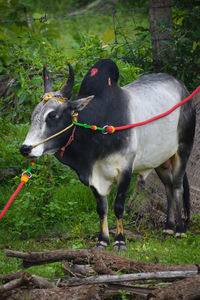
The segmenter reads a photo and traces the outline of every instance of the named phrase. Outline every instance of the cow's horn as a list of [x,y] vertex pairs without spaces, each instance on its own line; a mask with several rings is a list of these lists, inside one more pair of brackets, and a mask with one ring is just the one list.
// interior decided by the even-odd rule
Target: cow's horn
[[46,69],[46,65],[44,64],[43,70],[44,84],[44,92],[47,93],[51,92],[53,91],[49,77]]
[[73,90],[74,80],[74,72],[72,67],[70,63],[68,61],[69,70],[69,74],[67,82],[65,83],[60,92],[63,97],[66,98],[70,99],[72,95],[73,91],[72,88]]

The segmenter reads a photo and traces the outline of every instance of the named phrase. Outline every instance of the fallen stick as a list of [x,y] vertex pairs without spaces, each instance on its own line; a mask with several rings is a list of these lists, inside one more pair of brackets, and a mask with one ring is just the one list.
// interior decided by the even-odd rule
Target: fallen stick
[[15,289],[22,286],[32,286],[43,289],[51,288],[55,288],[56,286],[56,285],[48,280],[48,279],[34,275],[32,275],[26,272],[25,272],[21,274],[21,277],[10,281],[10,282],[0,285],[0,293],[1,293]]
[[21,286],[22,286],[23,282],[23,278],[21,277],[22,278],[15,279],[7,283],[0,286],[0,295],[5,292],[15,289]]
[[3,281],[8,281],[19,278],[22,276],[23,272],[24,271],[20,270],[18,271],[13,273],[7,274],[0,274],[0,279],[5,280]]
[[184,278],[193,276],[197,274],[197,271],[165,271],[163,272],[155,272],[141,273],[133,274],[113,275],[106,275],[94,276],[83,278],[76,278],[68,280],[66,283],[69,286],[90,285],[91,284],[113,283],[114,281],[115,283],[125,281],[143,280],[156,279],[171,279]]
[[[144,272],[172,271],[182,271],[180,270],[196,271],[198,274],[198,265],[173,265],[155,264],[142,262],[130,259],[115,255],[109,252],[101,252],[93,249],[89,250],[60,250],[45,252],[33,252],[27,253],[5,249],[4,251],[8,257],[15,257],[23,259],[23,267],[29,267],[35,265],[39,265],[59,261],[64,261],[66,260],[74,264],[97,265],[101,260],[103,263],[103,268],[102,273],[105,274],[105,266],[108,272],[112,273],[112,271],[120,270],[120,271],[128,273],[139,272],[139,273]],[[98,274],[101,274],[100,270],[98,270]]]

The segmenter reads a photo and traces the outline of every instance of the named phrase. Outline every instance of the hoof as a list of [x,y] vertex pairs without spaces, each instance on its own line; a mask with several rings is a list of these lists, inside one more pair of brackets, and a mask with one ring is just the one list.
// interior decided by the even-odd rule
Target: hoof
[[98,241],[97,243],[93,248],[94,250],[98,250],[101,251],[106,249],[107,245],[107,243],[103,241]]
[[175,236],[177,239],[186,238],[187,236],[187,234],[186,233],[176,232]]
[[170,237],[171,235],[171,238],[174,234],[174,230],[170,229],[164,229],[163,232],[163,236],[166,237]]
[[115,241],[113,249],[113,251],[118,252],[116,251],[126,252],[126,245],[124,241]]

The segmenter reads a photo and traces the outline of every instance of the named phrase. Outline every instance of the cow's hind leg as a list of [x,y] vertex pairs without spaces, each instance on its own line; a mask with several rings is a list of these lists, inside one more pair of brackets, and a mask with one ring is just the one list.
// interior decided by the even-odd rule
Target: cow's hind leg
[[120,179],[118,184],[118,188],[116,198],[114,204],[114,209],[115,215],[117,219],[117,231],[116,233],[114,246],[113,250],[116,251],[120,250],[121,251],[126,251],[125,235],[124,235],[122,219],[123,218],[125,201],[130,184],[131,180],[132,170],[130,167],[130,170],[128,170],[124,171],[120,177]]
[[[176,236],[179,237],[184,233],[186,229],[184,227],[182,220],[182,207],[184,203],[185,209],[188,210],[186,218],[189,218],[189,194],[187,178],[185,174],[186,167],[189,156],[191,152],[194,139],[195,127],[196,120],[195,115],[195,109],[193,101],[188,101],[181,107],[180,112],[180,116],[178,126],[178,149],[177,153],[173,157],[172,161],[173,183],[173,189],[174,199],[176,203],[177,213],[177,217]],[[183,99],[188,96],[188,92],[183,88],[182,95]]]
[[189,219],[189,206],[190,202],[189,195],[189,188],[187,182],[187,176],[185,172],[188,157],[184,154],[187,152],[183,151],[185,152],[178,152],[174,157],[172,161],[173,169],[173,188],[174,200],[176,204],[177,214],[177,216],[176,237],[181,237],[182,234],[185,233],[186,229],[183,223],[182,216],[182,209],[184,205],[184,207],[188,217]]
[[100,196],[97,191],[93,188],[92,189],[92,190],[95,196],[97,203],[97,212],[99,216],[100,220],[100,231],[97,244],[96,243],[95,249],[102,250],[106,248],[109,243],[109,233],[107,219],[108,207],[107,198],[105,197]]
[[172,235],[174,234],[175,224],[174,207],[173,188],[173,183],[172,170],[170,164],[167,165],[169,166],[163,165],[155,169],[161,181],[164,185],[165,187],[167,198],[168,207],[167,210],[167,218],[165,228],[163,231],[163,234],[166,235]]

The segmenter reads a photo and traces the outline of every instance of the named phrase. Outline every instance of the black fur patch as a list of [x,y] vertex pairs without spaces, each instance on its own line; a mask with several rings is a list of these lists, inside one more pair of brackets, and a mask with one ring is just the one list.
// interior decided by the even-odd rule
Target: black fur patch
[[[110,60],[99,60],[89,71],[82,82],[79,94],[79,98],[95,95],[93,99],[83,110],[79,112],[79,116],[78,121],[81,123],[86,123],[90,125],[96,125],[102,127],[106,125],[121,126],[129,124],[130,122],[128,115],[128,100],[123,90],[117,86],[118,74],[118,69],[115,63]],[[88,180],[93,166],[96,160],[101,159],[112,153],[119,151],[128,145],[130,130],[120,131],[110,134],[105,135],[100,131],[94,131],[77,126],[73,142],[70,145],[65,152],[62,160],[58,154],[55,155],[61,162],[70,166],[77,172],[81,181],[87,185],[89,184]],[[98,71],[95,76],[90,76],[92,68],[98,68]],[[109,75],[113,83],[109,87],[107,80]],[[69,113],[68,114],[66,124],[70,123],[71,117]],[[70,134],[67,133],[66,142]]]
[[[178,127],[178,133],[179,151],[183,151],[189,154],[187,155],[189,156],[193,143],[194,139],[196,121],[196,117],[195,106],[193,100],[191,99],[183,105],[181,107],[180,111],[180,115]],[[189,96],[189,94],[185,87],[183,85],[182,94],[182,100]],[[183,147],[184,149],[181,148]]]
[[111,85],[116,85],[119,77],[119,72],[118,68],[114,62],[112,60],[108,59],[102,59],[95,63],[85,76],[82,82],[79,93],[78,98],[84,97],[92,95],[98,96],[100,95],[108,89],[109,90],[108,80],[110,77],[111,83]]

